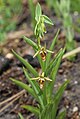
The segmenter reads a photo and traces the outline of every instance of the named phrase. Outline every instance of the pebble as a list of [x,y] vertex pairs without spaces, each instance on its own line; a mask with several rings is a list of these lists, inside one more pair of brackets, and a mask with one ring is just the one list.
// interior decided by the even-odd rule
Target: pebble
[[15,56],[11,53],[8,53],[6,56],[6,58],[11,59]]
[[64,70],[63,72],[63,69],[59,69],[59,74],[63,74]]
[[69,106],[67,104],[66,108],[69,109]]
[[75,86],[77,83],[78,85],[78,81],[74,81]]
[[78,107],[76,105],[73,109],[73,113],[74,112],[78,111]]

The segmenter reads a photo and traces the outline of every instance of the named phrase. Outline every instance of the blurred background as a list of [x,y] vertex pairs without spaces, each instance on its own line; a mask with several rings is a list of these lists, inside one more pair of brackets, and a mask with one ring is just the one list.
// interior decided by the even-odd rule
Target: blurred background
[[[55,25],[61,23],[62,23],[62,27],[65,29],[68,29],[65,27],[71,27],[72,31],[74,30],[75,32],[79,33],[80,29],[80,19],[79,15],[80,11],[80,0],[0,0],[0,43],[2,42],[4,43],[6,39],[10,39],[12,37],[9,37],[9,36],[11,32],[20,30],[27,29],[26,26],[27,26],[31,27],[30,26],[34,28],[35,24],[35,6],[37,2],[40,2],[42,6],[43,12],[48,15],[48,16],[53,17],[57,17],[57,21],[56,22],[54,18],[53,19],[53,21]],[[60,23],[57,23],[58,22]]]

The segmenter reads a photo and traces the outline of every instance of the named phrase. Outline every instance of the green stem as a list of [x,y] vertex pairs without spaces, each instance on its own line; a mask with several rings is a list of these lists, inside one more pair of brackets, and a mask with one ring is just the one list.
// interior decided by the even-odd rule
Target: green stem
[[40,38],[39,37],[37,38],[38,44],[38,48],[40,48],[41,47],[40,42]]

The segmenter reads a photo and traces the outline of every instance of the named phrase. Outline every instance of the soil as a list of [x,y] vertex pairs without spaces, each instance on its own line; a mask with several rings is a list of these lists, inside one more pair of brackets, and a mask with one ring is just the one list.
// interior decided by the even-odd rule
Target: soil
[[[28,83],[27,80],[26,80],[21,67],[22,64],[14,57],[11,51],[11,49],[13,49],[17,52],[23,57],[34,67],[38,70],[40,67],[38,62],[37,59],[33,59],[32,57],[34,53],[32,47],[30,47],[27,43],[26,45],[24,41],[22,38],[18,38],[13,40],[12,39],[8,39],[6,43],[0,46],[2,51],[0,55],[0,95],[0,102],[6,100],[17,93],[22,90],[22,89],[14,84],[13,83],[9,78],[12,77],[16,78],[15,79],[23,81],[24,83]],[[60,111],[64,108],[62,107],[66,107],[67,112],[66,117],[66,119],[80,119],[80,53],[78,53],[76,58],[74,62],[71,62],[67,60],[62,61],[62,62],[59,69],[56,82],[55,85],[55,91],[65,80],[69,79],[70,81],[70,82],[65,91],[61,101],[59,107],[58,111]],[[0,119],[19,119],[18,112],[21,112],[24,116],[25,119],[36,119],[36,117],[31,113],[22,109],[20,106],[23,104],[37,105],[36,104],[35,98],[34,100],[33,97],[26,92],[25,94],[24,94],[7,108],[6,108],[2,111],[1,112],[2,107],[0,105]],[[62,29],[62,25],[60,20],[53,14],[55,13],[50,12],[44,4],[43,4],[42,8],[43,8],[44,13],[51,17],[54,21],[56,21],[55,25],[52,27],[47,27],[48,29],[47,35],[46,33],[44,39],[41,43],[44,44],[46,41],[47,46],[49,47],[56,32],[58,28],[60,28]],[[64,38],[64,34],[62,30],[59,35],[59,41],[57,45],[55,46],[56,52],[62,47],[63,47],[65,42]],[[27,32],[29,27],[30,31],[30,35],[29,37],[36,41],[33,36],[32,34],[31,36],[32,31],[30,25],[28,25],[26,31]],[[79,39],[77,44],[77,42],[76,41],[77,46],[80,46]],[[22,26],[17,26],[21,29]],[[21,24],[19,25],[25,24],[25,22],[24,22]],[[7,102],[6,105],[8,104]],[[4,104],[3,107],[5,106]],[[30,19],[29,17],[28,19]]]

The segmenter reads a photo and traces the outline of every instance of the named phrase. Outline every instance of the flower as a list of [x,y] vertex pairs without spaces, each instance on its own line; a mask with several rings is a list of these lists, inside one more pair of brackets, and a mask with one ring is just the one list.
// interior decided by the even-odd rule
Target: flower
[[40,47],[40,49],[34,54],[33,58],[37,56],[39,53],[43,61],[47,60],[46,59],[46,55],[48,51],[50,53],[55,53],[52,51],[48,50],[44,47]]
[[35,78],[30,78],[33,80],[38,80],[39,84],[41,89],[43,89],[44,83],[46,81],[53,81],[47,77],[44,77],[44,71],[40,76]]

